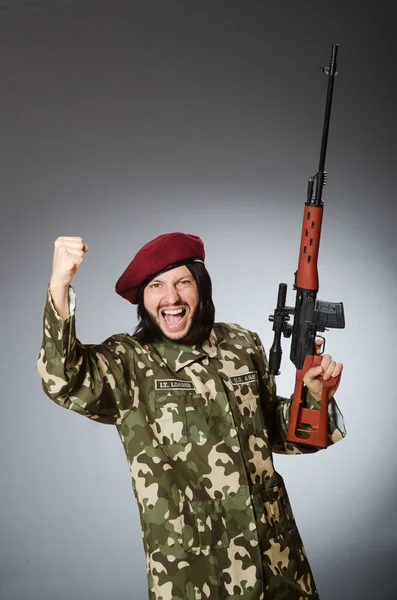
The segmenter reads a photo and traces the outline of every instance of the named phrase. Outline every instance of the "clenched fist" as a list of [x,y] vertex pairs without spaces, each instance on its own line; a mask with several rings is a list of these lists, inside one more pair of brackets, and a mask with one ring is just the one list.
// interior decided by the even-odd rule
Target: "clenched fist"
[[71,237],[61,236],[54,242],[55,250],[54,248],[53,266],[49,289],[55,309],[61,318],[66,319],[69,314],[69,302],[68,298],[69,286],[75,274],[83,261],[83,254],[88,251],[88,247],[81,237]]
[[[327,395],[329,400],[334,395],[339,385],[341,376],[343,369],[343,364],[334,360],[331,355],[327,354],[322,356],[321,366],[313,367],[307,371],[303,379],[303,381],[307,387],[314,399],[321,403],[323,384],[323,380],[327,380],[331,378],[336,378],[335,385],[328,389]],[[315,341],[316,347],[316,353],[320,355],[323,342],[320,338]]]
[[71,237],[61,236],[55,241],[54,246],[53,268],[51,278],[50,285],[55,287],[63,286],[68,287],[83,260],[84,253],[88,251],[88,247],[81,237]]

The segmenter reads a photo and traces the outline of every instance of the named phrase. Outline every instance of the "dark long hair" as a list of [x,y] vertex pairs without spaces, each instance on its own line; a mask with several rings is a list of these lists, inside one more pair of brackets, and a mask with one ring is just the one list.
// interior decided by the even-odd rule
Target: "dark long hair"
[[[192,323],[189,332],[189,338],[191,338],[191,344],[200,344],[207,340],[214,325],[215,313],[215,309],[212,298],[212,285],[210,277],[203,263],[197,262],[185,264],[193,276],[198,288],[199,302],[198,306],[193,316]],[[139,321],[134,333],[134,337],[136,337],[141,344],[149,343],[160,340],[164,335],[161,329],[151,318],[144,305],[144,290],[148,282],[145,282],[138,291],[138,300],[137,313]]]

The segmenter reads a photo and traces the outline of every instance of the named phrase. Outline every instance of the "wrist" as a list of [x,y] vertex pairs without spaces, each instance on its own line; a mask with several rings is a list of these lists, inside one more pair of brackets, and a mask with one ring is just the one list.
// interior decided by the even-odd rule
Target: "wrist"
[[306,394],[305,398],[307,405],[312,406],[314,405],[316,407],[317,403],[319,406],[321,403],[321,399],[322,399],[321,395],[314,393],[308,388],[306,388]]
[[49,286],[50,290],[57,290],[58,292],[65,291],[65,292],[69,289],[70,282],[60,281],[55,280],[51,279],[49,283]]
[[64,319],[68,318],[69,314],[69,284],[66,285],[58,282],[50,282],[49,289],[50,296],[52,300],[53,306],[58,316]]

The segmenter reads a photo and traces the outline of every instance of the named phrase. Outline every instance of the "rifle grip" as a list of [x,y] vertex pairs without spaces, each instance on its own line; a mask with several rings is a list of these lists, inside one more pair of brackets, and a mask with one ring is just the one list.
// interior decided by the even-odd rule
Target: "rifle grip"
[[[334,387],[337,382],[337,378],[332,377],[327,380],[322,379],[323,385],[321,403],[320,409],[308,408],[304,405],[303,390],[304,386],[303,379],[306,373],[310,368],[320,366],[322,361],[322,355],[307,355],[304,362],[302,369],[297,369],[295,386],[293,399],[291,405],[289,426],[288,428],[287,441],[296,443],[305,444],[321,448],[327,448],[328,444],[328,389]],[[311,430],[304,429],[301,425],[311,425]]]

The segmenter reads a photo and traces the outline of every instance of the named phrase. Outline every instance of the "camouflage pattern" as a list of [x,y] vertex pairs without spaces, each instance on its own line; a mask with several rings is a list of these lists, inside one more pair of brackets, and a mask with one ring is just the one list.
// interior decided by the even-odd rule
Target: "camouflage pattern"
[[[285,442],[290,400],[277,396],[274,379],[268,375],[266,357],[258,336],[234,324],[216,323],[208,341],[201,346],[185,346],[167,339],[151,345],[141,345],[130,334],[118,334],[97,345],[83,345],[76,339],[74,314],[64,321],[57,315],[48,294],[44,317],[44,335],[38,365],[45,393],[58,404],[96,421],[116,425],[129,463],[133,487],[139,508],[146,559],[150,600],[315,600],[318,595],[282,478],[274,469],[272,452],[296,454],[315,450]],[[346,432],[336,422],[342,418],[335,404],[330,404],[338,419],[329,418],[330,445],[342,438]]]

